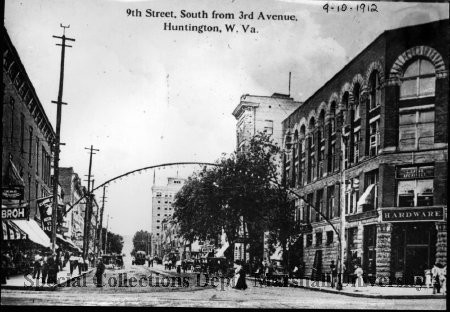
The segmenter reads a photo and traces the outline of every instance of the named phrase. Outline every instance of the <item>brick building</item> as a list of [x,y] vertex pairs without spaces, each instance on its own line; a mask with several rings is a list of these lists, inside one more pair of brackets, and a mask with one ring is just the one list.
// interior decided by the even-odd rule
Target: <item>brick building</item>
[[24,201],[30,203],[30,219],[40,219],[35,199],[51,195],[51,147],[55,139],[55,133],[35,90],[29,78],[17,52],[10,39],[5,28],[2,34],[2,43],[5,48],[3,58],[3,81],[4,85],[3,104],[3,126],[2,143],[3,147],[2,162],[2,174],[3,186],[8,186],[8,173],[10,166],[14,167],[13,171],[18,172],[25,186],[24,193]]
[[[434,22],[385,31],[320,88],[287,118],[283,122],[284,146],[289,152],[284,160],[283,172],[287,185],[293,188],[326,216],[339,232],[343,213],[345,217],[344,262],[349,273],[358,262],[367,276],[384,276],[410,282],[417,276],[424,276],[424,270],[432,267],[435,261],[447,264],[447,218],[448,100],[449,88],[448,67],[449,43],[448,20]],[[330,224],[303,201],[296,203],[296,219],[302,226],[301,244],[306,276],[313,278],[329,271],[330,262],[337,259],[338,239]]]
[[81,185],[81,179],[77,173],[76,174],[71,166],[67,168],[60,168],[59,177],[59,181],[64,193],[63,199],[66,209],[74,205],[74,206],[66,215],[64,219],[65,236],[69,238],[81,249],[83,245],[84,220],[85,216],[86,199],[80,200],[86,192],[86,188]]

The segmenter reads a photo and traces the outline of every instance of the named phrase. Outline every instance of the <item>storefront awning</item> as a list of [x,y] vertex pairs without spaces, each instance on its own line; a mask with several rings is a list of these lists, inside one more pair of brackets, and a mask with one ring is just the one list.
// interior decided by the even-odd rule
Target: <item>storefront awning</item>
[[59,239],[62,243],[63,244],[67,245],[65,246],[80,251],[81,251],[78,246],[75,245],[69,238],[65,238],[60,234],[56,234],[57,239]]
[[9,221],[15,224],[15,225],[28,235],[28,239],[34,242],[35,243],[47,248],[51,248],[51,243],[50,239],[46,234],[41,228],[35,220],[11,220]]
[[366,189],[359,199],[357,203],[357,205],[358,207],[366,204],[373,204],[373,196],[372,191],[374,188],[375,184],[370,184]]
[[9,220],[2,220],[3,236],[3,240],[5,241],[18,240],[23,240],[28,239],[28,235],[22,230],[17,226]]

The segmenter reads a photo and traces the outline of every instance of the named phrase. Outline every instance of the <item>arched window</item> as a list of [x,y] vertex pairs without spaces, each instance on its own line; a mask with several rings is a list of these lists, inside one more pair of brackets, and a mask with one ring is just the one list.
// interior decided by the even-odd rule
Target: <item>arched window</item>
[[305,125],[302,125],[300,129],[300,136],[301,148],[303,154],[305,151],[305,139],[306,129]]
[[331,104],[330,109],[330,132],[331,134],[335,132],[336,130],[336,103],[334,100]]
[[401,80],[400,94],[400,98],[410,98],[419,97],[434,96],[435,92],[435,83],[436,77],[434,65],[429,61],[425,59],[418,59],[414,61],[407,67]]
[[342,101],[343,113],[342,111],[344,125],[350,124],[349,123],[349,118],[350,114],[349,105],[349,93],[347,92],[345,92],[342,97]]
[[379,72],[375,71],[371,73],[369,80],[370,93],[369,100],[369,110],[373,109],[381,105],[381,90]]
[[[434,129],[435,113],[433,103],[422,105],[407,105],[410,107],[401,107],[399,113],[399,150],[412,150],[432,148],[434,143]],[[408,65],[401,80],[400,95],[400,99],[410,99],[422,97],[434,96],[435,92],[435,84],[436,78],[434,65],[429,61],[421,58],[415,60]]]
[[325,114],[324,110],[321,110],[319,117],[318,128],[318,132],[317,130],[319,145],[324,138],[324,122]]
[[354,105],[354,120],[356,120],[360,118],[360,86],[359,84],[355,84],[353,91]]
[[310,182],[316,178],[316,174],[315,169],[316,166],[315,161],[315,145],[314,136],[315,120],[313,116],[310,120],[309,124],[309,128],[308,147],[309,151],[308,168],[308,182]]
[[320,114],[319,115],[318,136],[318,145],[319,143],[318,150],[318,177],[322,177],[325,173],[323,169],[324,165],[325,151],[324,129],[325,117],[325,110],[321,110]]
[[300,134],[301,150],[300,161],[299,184],[302,185],[306,182],[305,169],[305,145],[306,147],[305,140],[305,134],[306,132],[305,125],[302,125],[300,129]]

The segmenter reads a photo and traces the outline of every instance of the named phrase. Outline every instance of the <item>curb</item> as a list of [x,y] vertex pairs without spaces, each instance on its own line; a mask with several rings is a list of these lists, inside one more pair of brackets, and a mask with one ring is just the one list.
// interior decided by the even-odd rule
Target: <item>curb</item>
[[[448,297],[445,295],[389,295],[377,295],[373,294],[355,293],[351,293],[343,291],[342,292],[333,290],[303,286],[296,285],[289,281],[289,287],[300,288],[309,290],[313,291],[317,291],[342,295],[353,297],[371,298],[384,299],[445,299]],[[246,278],[253,281],[257,278],[251,277]]]
[[82,274],[74,277],[72,277],[68,280],[66,280],[63,282],[50,286],[22,286],[2,285],[0,289],[5,290],[22,290],[43,291],[54,291],[59,287],[64,287],[64,285],[68,283],[66,282],[71,282],[76,279],[84,276],[90,273],[95,269],[93,268],[92,268],[87,271],[82,272]]

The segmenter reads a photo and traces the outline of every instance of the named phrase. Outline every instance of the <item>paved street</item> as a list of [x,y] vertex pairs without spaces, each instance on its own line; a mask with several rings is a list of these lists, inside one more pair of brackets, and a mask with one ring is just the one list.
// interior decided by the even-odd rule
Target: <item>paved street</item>
[[[255,286],[253,282],[248,282],[249,288],[245,291],[236,290],[226,286],[221,290],[220,281],[218,287],[214,288],[210,286],[204,287],[205,281],[204,276],[200,281],[199,287],[196,278],[197,274],[181,274],[182,278],[190,283],[179,286],[177,281],[172,285],[173,279],[167,277],[170,275],[158,275],[143,266],[131,266],[123,270],[106,270],[105,287],[101,288],[95,287],[92,273],[87,276],[85,280],[80,283],[81,287],[74,283],[71,287],[64,287],[52,292],[2,290],[1,297],[1,305],[93,305],[112,306],[116,305],[153,306],[215,307],[252,308],[317,308],[330,309],[337,308],[372,309],[415,309],[419,310],[436,309],[446,309],[446,303],[444,299],[391,299],[357,298],[297,288],[263,287]],[[147,286],[150,282],[149,275],[152,279],[153,287]],[[167,285],[170,279],[170,286],[166,287],[161,285]],[[115,287],[114,280],[118,281]],[[142,286],[138,285],[140,279]],[[174,272],[169,274],[175,276]],[[125,282],[128,286],[124,287]]]

